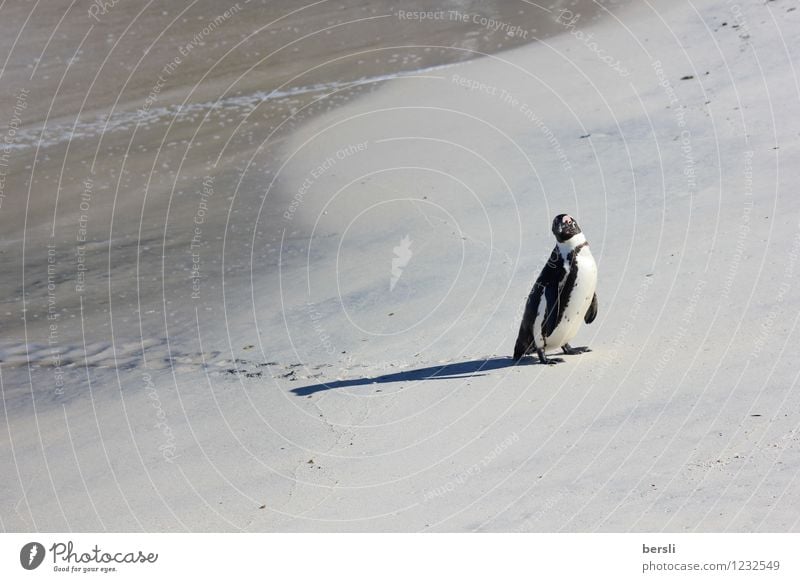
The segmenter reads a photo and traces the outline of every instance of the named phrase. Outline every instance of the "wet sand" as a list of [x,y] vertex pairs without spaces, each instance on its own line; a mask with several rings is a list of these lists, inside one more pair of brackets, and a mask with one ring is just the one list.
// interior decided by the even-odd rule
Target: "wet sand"
[[[545,8],[523,2],[449,2],[431,11],[398,10],[390,5],[323,2],[301,8],[294,2],[214,2],[140,4],[121,2],[67,10],[66,1],[27,13],[27,5],[4,6],[2,51],[9,57],[2,76],[2,117],[14,126],[0,209],[4,270],[0,285],[3,318],[2,361],[7,368],[28,363],[64,367],[66,394],[85,394],[86,380],[81,364],[103,367],[141,367],[148,342],[153,367],[171,366],[167,338],[196,339],[198,319],[219,332],[224,324],[223,305],[247,301],[252,292],[272,294],[284,204],[280,180],[270,187],[286,139],[307,120],[373,90],[398,73],[420,71],[528,43],[562,30],[555,5]],[[178,356],[197,365],[202,351],[197,344],[192,350],[178,349]],[[207,341],[206,351],[220,350],[227,342],[215,331]],[[590,2],[583,13],[588,23],[596,16]],[[254,248],[254,232],[266,238]]]

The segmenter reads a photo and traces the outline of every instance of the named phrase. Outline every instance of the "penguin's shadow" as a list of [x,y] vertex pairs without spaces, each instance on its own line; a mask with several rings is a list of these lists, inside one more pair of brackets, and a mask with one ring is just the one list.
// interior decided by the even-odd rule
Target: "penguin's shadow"
[[513,366],[537,365],[535,358],[525,358],[518,362],[509,357],[494,357],[432,366],[377,376],[335,381],[304,386],[292,389],[291,392],[298,396],[307,396],[322,391],[334,389],[385,383],[421,381],[425,380],[458,379],[485,376],[487,372]]

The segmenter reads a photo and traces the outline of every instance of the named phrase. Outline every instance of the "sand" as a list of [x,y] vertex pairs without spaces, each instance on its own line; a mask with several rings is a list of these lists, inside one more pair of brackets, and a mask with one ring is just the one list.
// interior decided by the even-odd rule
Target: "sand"
[[[247,91],[226,90],[247,59],[206,81],[168,131],[164,128],[192,87],[160,94],[139,114],[154,83],[132,82],[127,114],[99,143],[92,121],[78,120],[85,133],[73,140],[54,132],[43,146],[17,144],[23,159],[0,207],[4,256],[12,257],[4,282],[2,369],[5,431],[0,454],[9,485],[0,496],[0,514],[5,530],[249,531],[794,531],[798,529],[797,331],[798,200],[790,193],[797,171],[796,13],[788,3],[708,2],[613,7],[597,20],[570,8],[539,42],[458,64],[439,58],[362,71],[350,63],[302,83],[270,113],[253,93],[256,73],[246,75]],[[553,367],[509,362],[525,296],[553,245],[548,223],[560,211],[576,215],[599,263],[600,316],[575,339],[594,350]],[[345,72],[382,81],[355,89],[340,84]],[[58,114],[73,123],[77,101],[68,94]],[[264,142],[291,107],[299,114]],[[179,74],[195,80],[207,62]],[[29,313],[24,327],[19,320],[23,292]],[[28,111],[42,113],[33,88]],[[283,79],[297,74],[288,58]],[[460,35],[444,26],[442,39]]]

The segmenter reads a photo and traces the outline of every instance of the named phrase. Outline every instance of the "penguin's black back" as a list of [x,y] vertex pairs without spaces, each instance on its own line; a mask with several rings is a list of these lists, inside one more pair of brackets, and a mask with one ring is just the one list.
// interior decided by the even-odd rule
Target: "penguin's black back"
[[514,359],[519,359],[536,347],[534,343],[533,326],[542,301],[545,301],[545,315],[543,323],[543,336],[546,337],[550,335],[557,325],[561,314],[559,294],[562,282],[570,273],[565,269],[557,245],[551,253],[550,257],[536,281],[528,297],[514,352]]

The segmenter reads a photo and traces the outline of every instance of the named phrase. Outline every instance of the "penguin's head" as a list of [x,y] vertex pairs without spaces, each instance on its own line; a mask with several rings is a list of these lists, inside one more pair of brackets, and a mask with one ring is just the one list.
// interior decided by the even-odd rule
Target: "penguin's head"
[[574,236],[582,232],[576,220],[568,214],[560,214],[554,218],[552,226],[552,231],[558,242],[565,242]]

